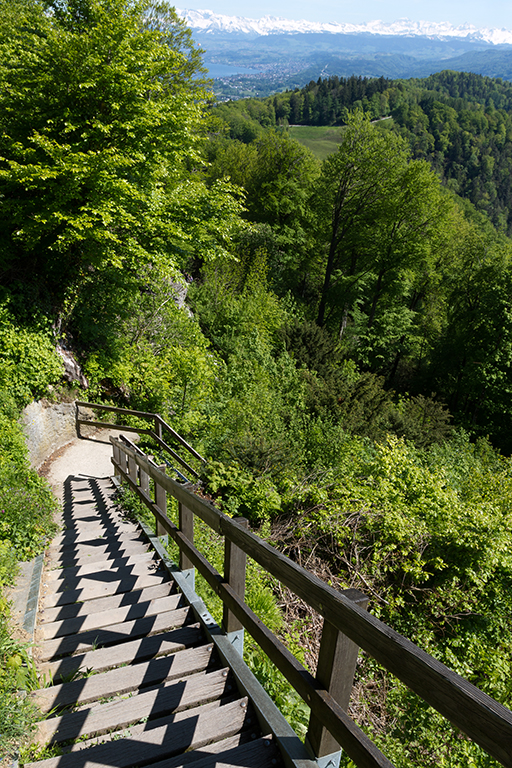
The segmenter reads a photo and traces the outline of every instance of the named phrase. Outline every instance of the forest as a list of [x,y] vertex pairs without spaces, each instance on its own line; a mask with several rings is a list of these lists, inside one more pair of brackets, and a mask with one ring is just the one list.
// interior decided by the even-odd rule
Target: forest
[[[510,538],[512,519],[512,245],[510,239],[511,85],[474,75],[448,72],[420,81],[332,79],[269,98],[214,105],[192,35],[168,4],[146,0],[0,0],[0,588],[11,581],[15,561],[35,556],[51,533],[54,503],[45,482],[30,469],[17,416],[31,400],[82,398],[159,413],[208,459],[203,485],[228,514],[244,514],[261,535],[341,588],[355,586],[370,596],[370,611],[508,707],[512,706],[512,548]],[[363,654],[358,665],[351,714],[397,766],[489,767],[497,764]],[[0,752],[8,756],[30,728],[35,714],[15,696],[34,674],[25,650],[9,634],[7,601],[2,597],[0,633]],[[279,596],[259,577],[259,611],[314,669],[312,617],[279,605]],[[323,163],[288,134],[288,124],[339,124],[344,140]],[[248,660],[301,733],[305,712],[265,660],[253,650]],[[87,378],[88,390],[64,380],[57,343],[73,353]]]

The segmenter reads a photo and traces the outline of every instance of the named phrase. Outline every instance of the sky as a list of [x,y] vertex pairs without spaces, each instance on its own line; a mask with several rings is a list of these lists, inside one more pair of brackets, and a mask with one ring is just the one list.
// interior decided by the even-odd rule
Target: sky
[[439,22],[447,21],[455,25],[470,23],[479,28],[501,28],[512,29],[512,3],[508,0],[458,0],[454,2],[449,0],[380,0],[366,0],[363,4],[352,0],[289,0],[196,0],[194,5],[189,1],[186,7],[198,10],[208,9],[221,14],[242,16],[250,18],[260,18],[267,15],[295,19],[305,19],[309,21],[363,23],[378,19],[387,22],[391,22],[401,18],[408,18],[414,21],[422,20]]

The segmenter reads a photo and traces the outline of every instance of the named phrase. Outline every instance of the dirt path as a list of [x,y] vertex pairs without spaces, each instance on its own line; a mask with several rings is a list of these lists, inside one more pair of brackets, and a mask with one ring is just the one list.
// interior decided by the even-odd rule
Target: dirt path
[[58,499],[62,500],[63,483],[70,476],[77,476],[100,478],[110,477],[113,473],[113,469],[111,461],[112,447],[109,441],[109,436],[119,437],[119,430],[102,430],[88,438],[77,438],[54,453],[41,468],[41,474],[46,477]]
[[[109,441],[110,435],[119,437],[119,430],[102,430],[87,438],[77,438],[59,449],[46,460],[39,473],[48,480],[57,499],[62,503],[64,484],[67,478],[71,477],[94,478],[100,479],[110,477],[113,473],[113,467],[111,461],[112,447]],[[20,563],[20,570],[14,587],[8,591],[7,597],[13,602],[12,618],[15,629],[15,636],[24,641],[32,640],[23,629],[24,619],[33,577],[35,561]],[[60,523],[60,513],[55,520]]]

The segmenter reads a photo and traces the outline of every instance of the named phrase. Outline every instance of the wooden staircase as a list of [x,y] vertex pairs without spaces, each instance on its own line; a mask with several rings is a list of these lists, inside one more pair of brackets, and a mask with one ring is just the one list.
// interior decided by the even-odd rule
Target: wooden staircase
[[33,768],[98,768],[102,766],[172,768],[193,764],[196,768],[240,766],[263,768],[282,764],[273,738],[262,733],[248,697],[240,693],[230,668],[223,663],[165,564],[156,554],[139,526],[125,518],[113,500],[114,488],[110,481],[75,477],[66,482],[63,518],[65,529],[50,545],[44,582],[39,625],[39,667],[43,676],[54,683],[31,694],[47,718],[40,722],[34,739],[44,751],[38,761],[24,764]]

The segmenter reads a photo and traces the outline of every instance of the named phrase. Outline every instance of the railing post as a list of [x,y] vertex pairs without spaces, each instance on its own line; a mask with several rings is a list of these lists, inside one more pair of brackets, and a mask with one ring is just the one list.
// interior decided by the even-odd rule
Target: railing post
[[[224,573],[225,581],[229,584],[239,597],[244,598],[246,582],[246,553],[234,544],[226,537],[225,542]],[[243,654],[244,634],[243,625],[235,615],[224,604],[223,609],[223,627],[228,636],[232,645],[242,657]],[[236,522],[245,528],[249,528],[249,521],[244,517],[235,518]]]
[[[179,516],[179,529],[192,545],[194,541],[194,513],[181,503],[178,504]],[[179,560],[179,565],[180,569],[193,590],[195,587],[195,570],[192,562],[180,549]]]
[[162,425],[160,417],[156,415],[154,420],[155,428],[155,433],[160,440],[162,440]]
[[149,490],[150,486],[148,473],[143,470],[142,467],[139,467],[140,487],[142,492],[145,493],[149,498]]
[[[357,645],[324,618],[317,669],[316,679],[325,690],[329,692],[339,705],[347,712],[351,694],[359,649]],[[317,717],[311,714],[306,741],[313,753],[321,768],[338,768],[341,754],[339,745]],[[368,598],[357,590],[351,590],[351,598],[362,608],[366,610],[368,603]]]
[[112,454],[114,458],[114,477],[120,477],[121,473],[119,469],[119,465],[121,464],[121,451],[119,450],[119,446],[114,443],[112,446]]
[[138,475],[138,467],[135,459],[128,455],[128,474],[131,480],[135,483],[137,483]]
[[[167,494],[165,489],[155,480],[155,504],[165,515],[167,511]],[[167,543],[167,532],[156,518],[156,535],[164,539],[165,543]],[[160,470],[165,471],[165,465],[158,467]]]

